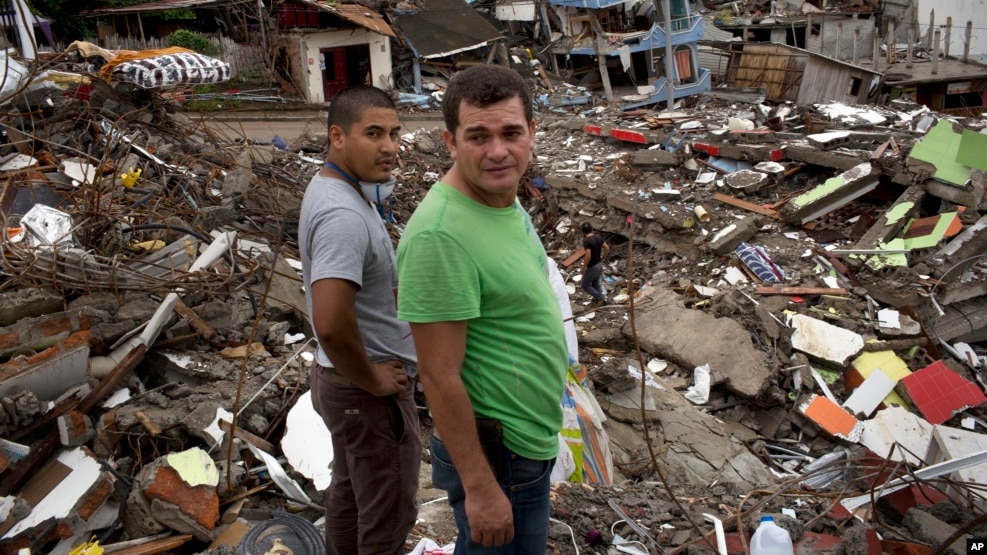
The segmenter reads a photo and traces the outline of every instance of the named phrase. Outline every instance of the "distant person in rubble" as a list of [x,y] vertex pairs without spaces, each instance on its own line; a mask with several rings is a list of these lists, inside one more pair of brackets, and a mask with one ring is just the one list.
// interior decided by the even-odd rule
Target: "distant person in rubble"
[[592,306],[602,306],[606,300],[606,294],[603,290],[602,279],[604,269],[603,260],[608,254],[610,248],[604,237],[595,233],[592,224],[584,221],[581,226],[584,237],[583,241],[584,255],[582,260],[583,264],[583,274],[581,286],[593,299]]
[[416,374],[416,356],[408,324],[396,319],[396,278],[393,244],[375,203],[389,195],[395,183],[391,173],[397,163],[400,123],[394,103],[385,92],[367,85],[344,90],[331,101],[328,113],[328,154],[325,166],[311,180],[304,195],[299,222],[299,242],[310,321],[319,341],[310,378],[313,405],[331,432],[334,457],[332,479],[326,495],[326,542],[329,555],[393,555],[407,553],[403,546],[417,517],[416,497],[422,445],[411,377]]
[[443,98],[444,140],[454,163],[447,173],[433,185],[409,221],[398,247],[399,317],[410,322],[419,358],[419,373],[435,426],[431,442],[433,484],[447,491],[458,529],[455,554],[545,554],[550,507],[550,474],[559,449],[558,436],[562,422],[561,399],[568,358],[560,306],[549,282],[547,256],[530,218],[516,198],[518,187],[532,157],[535,124],[531,99],[523,78],[504,66],[480,65],[455,74]]

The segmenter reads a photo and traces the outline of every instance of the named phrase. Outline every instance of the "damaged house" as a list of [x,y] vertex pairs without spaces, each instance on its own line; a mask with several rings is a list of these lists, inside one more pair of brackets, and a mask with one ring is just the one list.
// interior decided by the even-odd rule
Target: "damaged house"
[[340,91],[353,86],[367,84],[386,89],[393,88],[391,41],[396,35],[384,18],[376,11],[356,3],[340,3],[317,0],[300,0],[281,3],[275,9],[279,33],[272,40],[276,52],[274,65],[287,72],[307,103],[327,103]]
[[697,41],[703,38],[702,15],[692,13],[690,3],[686,0],[624,2],[605,0],[550,0],[548,9],[543,11],[543,26],[553,39],[550,51],[561,74],[580,84],[601,83],[608,99],[614,99],[612,80],[619,76],[637,87],[638,94],[624,96],[621,100],[622,107],[628,109],[665,102],[711,90],[710,73],[699,65]]

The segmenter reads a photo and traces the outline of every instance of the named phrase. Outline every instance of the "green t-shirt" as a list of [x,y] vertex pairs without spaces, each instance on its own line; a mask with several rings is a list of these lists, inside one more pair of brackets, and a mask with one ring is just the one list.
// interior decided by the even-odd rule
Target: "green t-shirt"
[[509,208],[493,208],[476,202],[445,183],[436,183],[415,211],[399,243],[396,259],[399,278],[398,317],[414,324],[467,320],[466,352],[461,375],[477,416],[501,420],[506,447],[533,460],[547,460],[556,456],[562,419],[561,400],[568,358],[560,306],[548,279],[547,256],[528,215],[518,203]]

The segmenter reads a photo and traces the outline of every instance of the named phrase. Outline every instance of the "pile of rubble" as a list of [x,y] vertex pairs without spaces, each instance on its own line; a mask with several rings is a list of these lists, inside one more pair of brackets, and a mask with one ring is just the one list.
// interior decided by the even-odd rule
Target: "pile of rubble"
[[[617,305],[576,316],[584,362],[605,413],[616,465],[625,477],[652,481],[659,465],[669,483],[708,488],[677,496],[707,498],[699,507],[671,509],[672,499],[641,502],[635,512],[662,546],[698,548],[703,512],[722,518],[725,507],[733,529],[753,532],[759,513],[786,510],[826,537],[806,536],[806,550],[895,549],[889,540],[907,540],[961,552],[963,534],[983,535],[985,447],[983,347],[984,240],[986,120],[950,120],[921,107],[900,103],[888,107],[721,105],[714,103],[676,112],[543,118],[540,157],[545,184],[544,240],[578,283],[578,223],[586,220],[610,236],[609,282]],[[939,504],[951,506],[933,527],[913,507]],[[641,439],[642,421],[653,424],[654,446]],[[641,395],[640,367],[655,385]],[[738,535],[727,535],[730,552],[741,551]],[[740,489],[710,496],[715,483]],[[850,509],[858,519],[831,514],[834,508]],[[895,476],[906,476],[901,486],[887,485]],[[771,490],[767,500],[756,495],[761,487]],[[605,510],[610,523],[620,517]]]
[[[897,552],[923,545],[960,552],[963,535],[983,536],[983,378],[984,206],[984,120],[951,121],[917,106],[862,107],[733,104],[706,97],[703,104],[671,113],[555,105],[539,114],[536,159],[520,194],[569,286],[575,330],[613,470],[611,484],[555,484],[551,553],[606,553],[625,538],[624,552],[742,552],[760,513],[776,513],[804,551]],[[305,184],[324,158],[325,138],[304,136],[287,148],[224,138],[156,96],[93,83],[86,95],[56,96],[5,115],[0,171],[7,176],[0,200],[4,222],[0,327],[0,553],[66,553],[94,538],[111,553],[228,552],[284,507],[310,522],[318,520],[328,464],[328,438],[315,437],[306,381],[313,348],[298,265],[296,216]],[[406,134],[391,226],[394,239],[428,188],[450,164],[439,130]],[[605,233],[612,247],[605,278],[612,302],[592,311],[578,287],[582,220]],[[409,540],[450,541],[451,521],[424,474],[422,520]]]

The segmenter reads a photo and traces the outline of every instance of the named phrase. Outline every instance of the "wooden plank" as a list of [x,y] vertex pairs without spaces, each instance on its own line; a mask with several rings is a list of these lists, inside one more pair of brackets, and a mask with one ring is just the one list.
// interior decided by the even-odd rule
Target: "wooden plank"
[[[260,437],[238,426],[235,433],[235,437],[247,442],[263,450],[268,453],[274,455],[280,451],[274,445]],[[220,419],[219,423],[222,431],[229,433],[232,424],[228,421]]]
[[750,202],[735,198],[722,193],[717,193],[713,195],[713,199],[739,208],[760,214],[775,219],[780,219],[779,214],[775,211]]
[[755,289],[755,294],[766,295],[844,295],[848,294],[848,290],[841,288],[815,287],[797,287],[775,286],[760,286]]
[[216,330],[183,302],[179,298],[176,302],[174,310],[182,317],[186,319],[191,327],[198,332],[201,337],[206,341],[210,341],[216,337]]
[[577,261],[583,258],[585,252],[584,248],[580,247],[580,248],[568,257],[561,263],[563,267],[567,268],[573,264]]
[[186,534],[151,541],[138,545],[134,545],[117,550],[109,550],[113,546],[108,545],[103,553],[115,555],[151,555],[168,551],[181,546],[193,538]]

